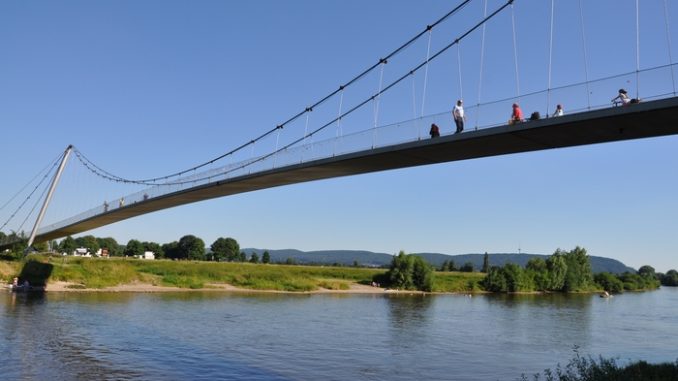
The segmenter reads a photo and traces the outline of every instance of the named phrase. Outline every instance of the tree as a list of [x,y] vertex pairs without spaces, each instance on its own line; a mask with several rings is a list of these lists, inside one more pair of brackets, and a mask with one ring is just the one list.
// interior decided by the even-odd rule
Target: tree
[[176,240],[172,242],[164,244],[161,246],[162,250],[163,251],[166,258],[171,259],[180,259],[179,244]]
[[38,252],[45,252],[49,251],[49,246],[47,241],[44,242],[34,243],[32,248]]
[[619,278],[612,274],[607,272],[602,272],[594,275],[594,281],[602,288],[606,291],[613,293],[618,293],[623,291],[624,287],[623,282]]
[[192,235],[185,235],[180,239],[178,244],[179,258],[183,259],[196,260],[204,260],[205,256],[205,245],[203,240],[199,238]]
[[589,259],[586,250],[577,246],[571,251],[566,253],[564,257],[567,264],[567,270],[563,290],[567,292],[578,291],[584,291],[590,288],[592,284],[593,278]]
[[77,247],[77,243],[75,241],[71,236],[67,236],[67,237],[63,239],[60,243],[59,248],[60,251],[69,254],[73,254],[73,253]]
[[131,257],[135,257],[143,255],[144,251],[144,249],[143,244],[139,241],[135,239],[130,239],[124,249],[124,256]]
[[270,263],[271,257],[270,259],[270,254],[267,250],[263,252],[262,259],[262,263],[266,264]]
[[245,252],[243,250],[236,259],[237,260],[240,262],[246,262],[247,260],[247,256]]
[[489,260],[489,256],[487,252],[485,252],[483,260],[483,263],[482,267],[481,272],[486,273],[489,271],[490,265]]
[[670,269],[661,279],[661,284],[665,286],[671,286],[673,287],[678,286],[678,272],[674,269]]
[[97,241],[101,249],[107,249],[109,256],[122,256],[123,252],[120,247],[120,246],[114,238],[110,237],[104,238],[97,238]]
[[87,236],[79,237],[75,239],[76,243],[79,247],[81,247],[85,248],[92,254],[96,253],[99,249],[99,245],[96,238],[94,236],[90,235],[85,235]]
[[452,272],[453,271],[457,271],[456,265],[454,261],[455,260],[450,260],[448,264],[448,271]]
[[253,263],[257,263],[259,262],[259,258],[257,254],[254,252],[253,251],[250,257],[250,262]]
[[640,267],[638,271],[638,275],[645,277],[649,277],[654,278],[656,277],[656,273],[654,268],[653,267],[648,265],[643,265],[645,266]]
[[387,280],[392,287],[407,289],[415,289],[425,291],[431,291],[433,283],[433,269],[421,256],[407,255],[401,250],[398,255],[393,258],[390,268],[386,275]]
[[503,270],[506,281],[507,292],[515,292],[528,290],[529,288],[525,282],[523,269],[519,265],[511,263],[506,263]]
[[413,270],[412,277],[413,284],[416,289],[423,291],[431,292],[433,287],[433,267],[426,262],[422,257],[418,256],[414,256]]
[[466,262],[460,269],[461,272],[473,272],[474,270],[474,266],[472,262]]
[[482,285],[486,291],[497,292],[504,292],[508,291],[507,281],[502,268],[496,266],[492,266],[489,270],[486,276],[482,281]]
[[235,239],[231,238],[226,238],[220,237],[214,241],[210,247],[210,249],[218,261],[226,260],[231,261],[238,260],[239,256],[240,248],[238,243]]
[[449,262],[450,261],[446,260],[441,264],[440,270],[438,270],[443,272],[447,271],[449,270],[447,270],[449,266]]
[[387,273],[390,285],[397,288],[409,289],[413,288],[412,274],[413,270],[413,262],[410,257],[406,255],[403,251],[400,251],[398,255],[393,258],[388,272]]
[[146,241],[142,243],[142,245],[144,247],[144,251],[150,251],[154,253],[156,259],[157,258],[163,258],[165,257],[164,252],[161,245],[155,242],[150,242]]
[[565,279],[567,272],[567,264],[564,257],[563,253],[558,249],[552,256],[548,258],[546,262],[547,266],[548,274],[548,290],[557,291],[561,291],[563,288],[565,283]]

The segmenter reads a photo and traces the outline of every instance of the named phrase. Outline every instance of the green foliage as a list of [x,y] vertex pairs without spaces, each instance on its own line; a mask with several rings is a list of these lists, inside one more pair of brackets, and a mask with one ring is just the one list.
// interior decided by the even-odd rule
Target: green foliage
[[474,270],[474,266],[472,262],[466,262],[459,270],[459,271],[464,272],[473,272]]
[[230,261],[236,261],[240,259],[240,248],[238,243],[235,239],[231,238],[226,238],[220,237],[211,244],[210,249],[215,256],[216,261],[221,261],[225,260]]
[[673,269],[669,270],[666,274],[661,277],[661,285],[674,287],[678,286],[678,271],[677,271]]
[[452,260],[445,260],[442,264],[440,268],[440,271],[446,272],[457,271],[455,264],[456,263]]
[[618,293],[623,292],[624,288],[623,282],[616,276],[610,273],[604,272],[595,275],[594,278],[595,283],[599,285],[602,289],[611,293]]
[[179,241],[178,245],[178,249],[179,259],[200,260],[205,260],[205,245],[203,240],[199,238],[192,235],[184,235]]
[[645,277],[649,277],[654,278],[656,277],[656,273],[654,268],[653,267],[648,265],[643,265],[645,266],[640,267],[638,271],[638,275]]
[[624,290],[631,291],[652,289],[656,289],[660,286],[660,282],[653,276],[642,276],[638,274],[634,273],[627,272],[620,275],[619,279],[623,284]]
[[433,287],[433,269],[422,257],[411,255],[406,255],[402,250],[398,255],[393,258],[391,265],[387,274],[388,283],[390,287],[409,290],[414,289],[424,291],[432,291]]
[[[577,353],[575,357],[565,366],[558,365],[555,370],[548,369],[543,372],[544,380],[549,381],[644,381],[650,380],[659,381],[675,381],[678,373],[678,362],[674,363],[650,364],[644,361],[639,361],[622,366],[618,365],[615,359],[607,359],[600,356],[597,360],[589,356],[587,357],[581,356]],[[541,374],[534,374],[531,379],[535,381],[541,380]],[[527,376],[523,375],[521,381],[528,381]]]
[[97,238],[97,241],[100,248],[108,250],[109,256],[113,257],[114,256],[122,256],[123,252],[120,246],[114,238],[110,237],[104,238]]
[[71,236],[68,236],[62,240],[59,246],[59,250],[66,253],[70,255],[74,252],[77,247],[77,243],[76,242]]
[[180,252],[179,251],[179,244],[176,240],[172,242],[168,243],[162,245],[161,248],[164,253],[165,257],[165,258],[172,259],[179,259]]
[[87,235],[82,237],[78,237],[75,241],[77,246],[85,248],[92,254],[96,253],[99,249],[99,244],[97,240],[94,236],[90,235]]
[[565,283],[565,279],[567,271],[567,264],[564,257],[562,252],[558,249],[546,262],[547,268],[547,290],[562,290]]
[[487,252],[485,252],[483,259],[483,263],[482,267],[481,272],[486,273],[489,271],[490,267],[489,256]]
[[156,259],[164,258],[164,252],[160,244],[159,244],[155,242],[150,242],[146,241],[141,243],[144,249],[144,251],[150,251],[154,253]]
[[563,287],[563,291],[568,292],[585,291],[589,290],[593,284],[593,277],[589,259],[586,250],[577,246],[576,248],[564,255],[567,266],[567,270]]
[[507,281],[502,268],[497,266],[492,266],[487,273],[481,284],[486,291],[495,292],[508,292],[508,286]]
[[144,254],[144,247],[142,243],[139,241],[135,239],[130,239],[132,240],[129,240],[123,252],[125,257],[136,257]]
[[482,283],[485,290],[495,292],[556,291],[563,291],[567,292],[591,290],[594,285],[589,259],[584,248],[577,247],[569,252],[558,250],[545,261],[540,258],[533,258],[528,261],[525,269],[516,264],[508,263],[502,268],[498,267],[491,267]]
[[34,243],[32,246],[35,251],[39,252],[44,253],[49,251],[49,246],[48,242],[40,242],[38,243]]
[[264,251],[262,255],[262,263],[266,264],[270,263],[271,259],[270,257],[270,253],[268,251]]
[[255,263],[255,264],[259,262],[259,258],[257,254],[253,252],[250,257],[250,263]]

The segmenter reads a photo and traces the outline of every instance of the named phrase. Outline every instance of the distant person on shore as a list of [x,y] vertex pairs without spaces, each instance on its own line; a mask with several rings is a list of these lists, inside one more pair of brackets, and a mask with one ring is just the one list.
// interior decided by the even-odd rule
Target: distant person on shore
[[520,107],[516,102],[512,106],[512,112],[511,117],[509,121],[509,124],[513,124],[522,123],[523,121],[523,113]]
[[453,116],[456,126],[456,132],[454,133],[460,133],[463,131],[464,127],[464,122],[466,118],[465,115],[464,110],[462,105],[463,101],[461,99],[457,101],[457,102],[453,109]]
[[431,137],[432,138],[436,138],[440,136],[439,128],[434,122],[431,126],[429,133]]
[[563,116],[564,115],[564,111],[561,104],[558,104],[555,111],[552,116],[555,117]]
[[631,104],[639,103],[640,101],[639,99],[635,98],[631,98],[627,95],[627,91],[622,88],[618,90],[618,95],[610,101],[616,105],[620,104],[623,106],[627,106]]

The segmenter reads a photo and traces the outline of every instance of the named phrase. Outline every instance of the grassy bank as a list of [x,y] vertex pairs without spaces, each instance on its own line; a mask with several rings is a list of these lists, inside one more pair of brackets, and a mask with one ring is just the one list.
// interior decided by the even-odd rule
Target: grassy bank
[[[146,283],[159,286],[169,286],[192,289],[208,288],[215,284],[226,284],[245,289],[301,292],[317,290],[321,288],[335,290],[348,290],[351,284],[370,284],[375,275],[386,273],[385,269],[312,266],[297,266],[270,264],[228,263],[159,260],[153,261],[117,258],[106,259],[38,256],[32,256],[27,262],[0,262],[0,276],[6,283],[14,276],[25,278],[35,285],[40,285],[56,281],[72,282],[75,288],[92,288],[97,289],[135,283]],[[438,292],[466,292],[480,289],[478,283],[485,275],[478,273],[443,272],[436,274],[433,291]]]

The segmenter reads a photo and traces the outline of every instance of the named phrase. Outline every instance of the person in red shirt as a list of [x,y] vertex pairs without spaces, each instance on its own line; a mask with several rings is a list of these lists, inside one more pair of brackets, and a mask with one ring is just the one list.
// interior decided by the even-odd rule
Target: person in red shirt
[[512,107],[513,107],[512,116],[511,114],[510,124],[522,123],[523,119],[523,115],[522,111],[517,103],[514,103]]

